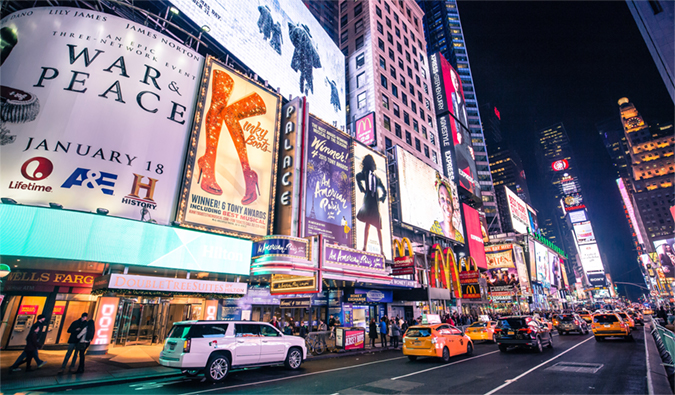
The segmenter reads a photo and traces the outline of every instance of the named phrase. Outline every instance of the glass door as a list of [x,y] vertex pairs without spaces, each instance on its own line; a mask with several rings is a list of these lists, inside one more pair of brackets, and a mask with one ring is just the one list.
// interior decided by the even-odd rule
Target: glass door
[[126,299],[120,300],[120,307],[119,312],[123,313],[119,319],[119,323],[116,344],[122,346],[126,345],[128,341],[132,339],[135,340],[135,334],[134,337],[130,337],[131,326],[132,322],[132,314],[134,310],[134,306],[139,306],[132,301]]

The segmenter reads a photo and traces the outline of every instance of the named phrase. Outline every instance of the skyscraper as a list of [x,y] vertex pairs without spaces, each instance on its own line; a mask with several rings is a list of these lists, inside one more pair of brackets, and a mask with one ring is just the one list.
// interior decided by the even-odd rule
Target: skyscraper
[[339,27],[337,22],[338,16],[338,2],[336,1],[304,0],[302,1],[319,23],[333,40],[339,47],[338,36],[338,29]]
[[481,187],[483,210],[486,216],[490,233],[501,233],[501,228],[495,193],[481,121],[480,113],[473,82],[467,50],[464,43],[464,37],[456,1],[452,0],[442,1],[428,1],[416,0],[424,12],[424,32],[427,43],[427,54],[440,52],[458,72],[461,78],[468,118],[468,125],[464,125],[470,130],[475,158],[478,181]]

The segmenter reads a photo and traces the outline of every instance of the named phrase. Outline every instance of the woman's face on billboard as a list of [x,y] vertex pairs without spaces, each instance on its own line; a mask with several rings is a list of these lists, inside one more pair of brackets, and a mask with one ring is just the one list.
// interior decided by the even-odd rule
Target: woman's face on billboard
[[452,218],[452,202],[450,193],[445,185],[441,185],[439,189],[439,203],[442,210],[444,219],[450,223]]

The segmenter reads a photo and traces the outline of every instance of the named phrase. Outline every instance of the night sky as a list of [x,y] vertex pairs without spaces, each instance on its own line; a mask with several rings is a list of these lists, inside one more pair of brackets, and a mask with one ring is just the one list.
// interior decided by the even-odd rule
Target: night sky
[[[543,189],[533,152],[536,142],[536,131],[562,121],[572,143],[583,193],[601,253],[605,255],[613,280],[644,284],[637,264],[629,227],[624,215],[620,196],[615,181],[617,175],[595,126],[599,122],[614,116],[619,117],[618,98],[629,97],[648,124],[673,120],[673,103],[625,1],[609,1],[583,2],[576,1],[552,2],[460,1],[458,6],[479,105],[490,102],[500,110],[503,136],[513,143],[524,162],[531,197],[536,207],[543,207]],[[641,294],[639,288],[619,286],[620,292],[628,291],[628,296],[635,298]]]

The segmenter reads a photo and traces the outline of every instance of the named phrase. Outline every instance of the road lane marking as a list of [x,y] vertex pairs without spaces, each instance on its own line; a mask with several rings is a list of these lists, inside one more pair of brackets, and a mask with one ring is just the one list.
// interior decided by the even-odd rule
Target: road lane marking
[[645,326],[643,322],[643,331],[645,348],[646,358],[647,383],[648,385],[648,394],[650,395],[654,395],[653,383],[651,377],[650,371],[651,371],[649,359],[649,353],[647,345],[647,339],[646,324]]
[[491,395],[502,389],[532,372],[554,360],[558,358],[594,338],[595,337],[590,337],[583,341],[568,349],[554,357],[542,363],[514,378],[509,380],[500,386],[485,394],[486,395]]
[[392,378],[390,380],[397,380],[403,378],[438,369],[450,366],[456,364],[483,357],[492,354],[499,352],[501,352],[498,350],[491,352],[472,357],[458,361],[434,367],[419,371],[400,376]]
[[236,385],[232,386],[212,388],[212,389],[203,390],[185,393],[180,395],[191,395],[205,393],[215,391],[222,391],[230,389],[263,384],[293,379],[303,377],[332,372],[351,369],[357,368],[374,364],[390,361],[402,359],[406,358],[404,355],[403,357],[399,357],[376,361],[361,364],[357,365],[338,368],[309,373],[298,375],[281,378]]

